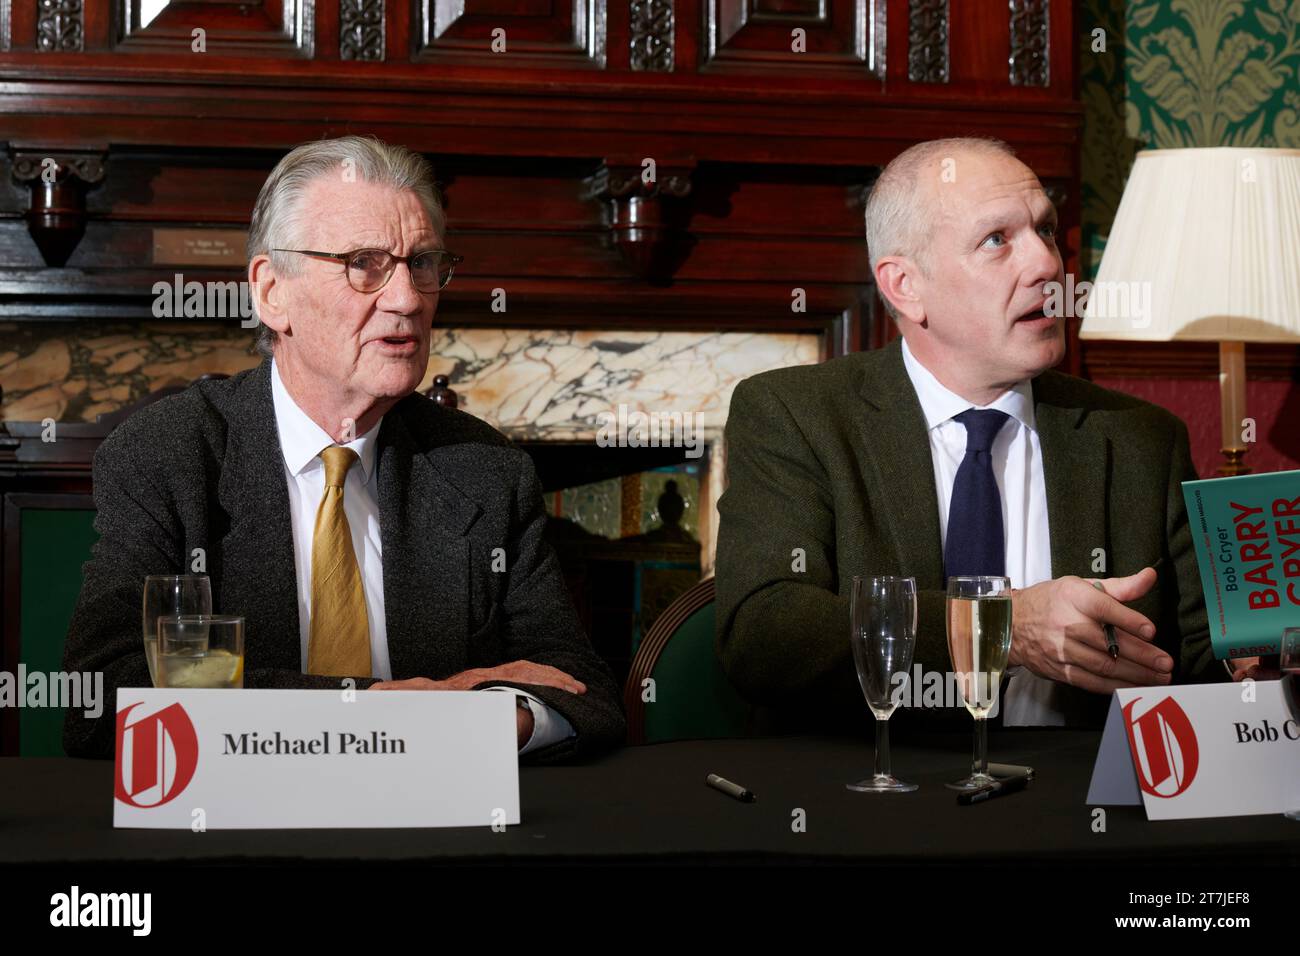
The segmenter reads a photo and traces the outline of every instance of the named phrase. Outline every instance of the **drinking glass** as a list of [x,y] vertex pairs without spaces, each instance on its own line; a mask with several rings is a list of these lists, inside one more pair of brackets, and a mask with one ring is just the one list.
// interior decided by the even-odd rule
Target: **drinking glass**
[[[1291,715],[1291,719],[1300,725],[1300,627],[1284,629],[1279,658],[1283,695]],[[1292,807],[1283,814],[1288,819],[1300,822],[1300,794],[1293,785],[1290,795]]]
[[875,793],[911,792],[917,789],[917,785],[900,781],[891,774],[888,734],[888,723],[909,676],[916,642],[917,611],[915,579],[890,576],[855,576],[851,598],[851,644],[860,686],[875,717],[876,742],[873,777],[846,785],[850,790]]
[[152,682],[155,687],[163,686],[159,683],[156,667],[158,632],[157,620],[162,616],[195,615],[211,615],[213,611],[209,577],[205,575],[152,575],[145,578],[143,596],[143,637],[146,657]]
[[158,660],[158,686],[172,688],[243,688],[244,618],[227,615],[179,615],[159,617]]
[[995,780],[988,772],[987,743],[987,716],[997,702],[1002,674],[1007,666],[1012,630],[1011,588],[1009,578],[997,576],[956,576],[948,578],[946,623],[950,660],[966,707],[975,720],[975,737],[971,776],[945,785],[953,790],[967,791],[986,786]]

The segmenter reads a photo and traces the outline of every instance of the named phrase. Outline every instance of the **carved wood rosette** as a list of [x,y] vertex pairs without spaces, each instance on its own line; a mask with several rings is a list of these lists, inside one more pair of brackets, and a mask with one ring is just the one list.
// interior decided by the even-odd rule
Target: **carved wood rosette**
[[105,175],[105,154],[101,152],[42,152],[26,150],[14,153],[12,172],[15,181],[31,188],[31,204],[26,216],[29,231],[47,265],[57,267],[66,263],[84,234],[87,217],[85,196],[87,191],[100,183]]

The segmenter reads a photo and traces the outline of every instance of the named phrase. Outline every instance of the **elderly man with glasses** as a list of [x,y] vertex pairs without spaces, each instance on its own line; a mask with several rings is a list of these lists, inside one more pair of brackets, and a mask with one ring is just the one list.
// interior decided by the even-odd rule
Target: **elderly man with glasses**
[[[202,382],[139,411],[107,437],[94,458],[97,543],[65,644],[66,668],[105,672],[107,686],[150,686],[140,628],[141,588],[146,575],[190,573],[201,554],[216,610],[245,617],[245,687],[490,690],[516,693],[519,752],[546,763],[598,751],[620,742],[625,731],[617,687],[581,629],[553,552],[542,538],[546,516],[533,463],[494,429],[465,413],[440,406],[416,392],[426,373],[437,297],[461,259],[444,248],[445,222],[429,166],[417,153],[370,138],[347,137],[298,146],[281,160],[263,186],[253,212],[247,251],[263,364],[225,380]],[[95,721],[69,709],[63,743],[71,755],[112,757],[115,705]]]

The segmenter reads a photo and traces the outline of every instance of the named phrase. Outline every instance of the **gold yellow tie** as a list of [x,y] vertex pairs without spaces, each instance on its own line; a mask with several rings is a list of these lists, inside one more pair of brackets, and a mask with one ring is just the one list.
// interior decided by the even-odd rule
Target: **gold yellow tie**
[[371,663],[368,621],[361,576],[344,507],[344,485],[349,468],[359,459],[355,451],[339,446],[331,446],[321,451],[326,473],[325,486],[315,523],[312,551],[311,607],[307,673],[334,676],[371,676]]

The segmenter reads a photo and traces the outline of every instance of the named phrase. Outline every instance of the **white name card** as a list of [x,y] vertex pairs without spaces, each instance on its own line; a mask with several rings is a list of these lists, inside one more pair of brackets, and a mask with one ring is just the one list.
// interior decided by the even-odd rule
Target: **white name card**
[[203,829],[439,827],[508,825],[520,822],[515,694],[442,691],[385,692],[316,690],[199,689],[183,690],[121,688],[117,693],[114,827]]
[[1250,682],[1121,689],[1114,692],[1087,799],[1089,806],[1144,804],[1148,819],[1156,820],[1280,813],[1300,807],[1300,725],[1289,715],[1279,681]]

